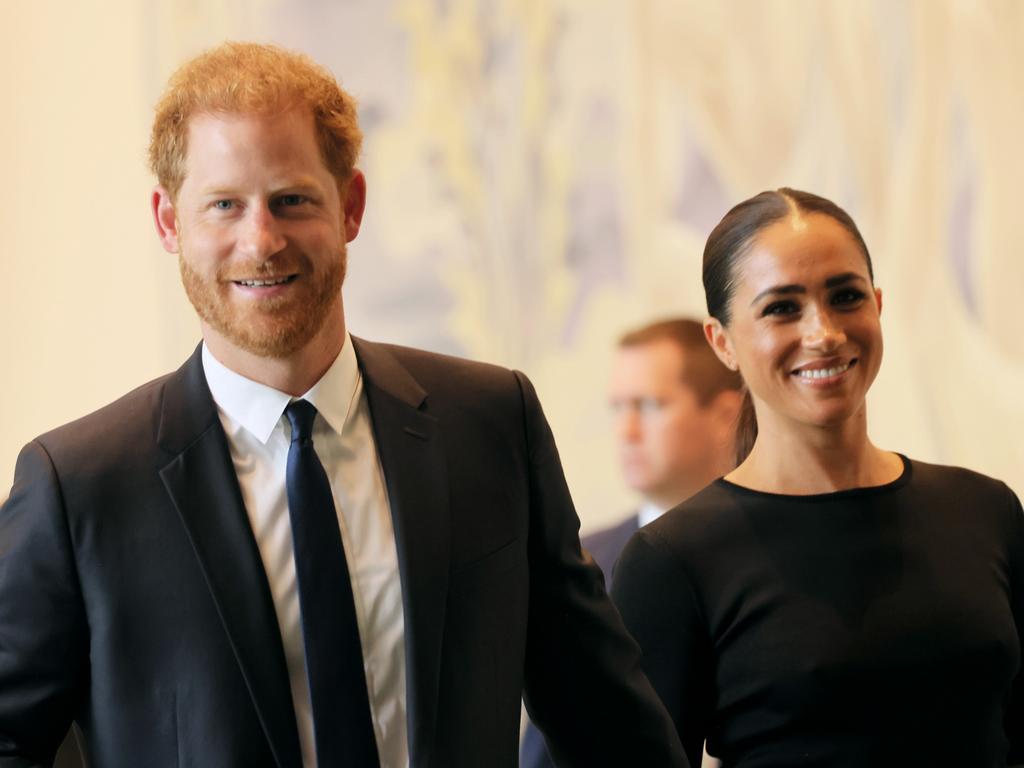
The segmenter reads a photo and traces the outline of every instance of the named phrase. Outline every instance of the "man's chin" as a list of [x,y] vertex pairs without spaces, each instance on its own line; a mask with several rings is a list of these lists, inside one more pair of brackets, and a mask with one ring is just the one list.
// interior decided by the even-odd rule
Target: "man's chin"
[[277,329],[273,332],[261,334],[252,333],[238,334],[221,333],[225,338],[235,346],[244,351],[256,356],[269,359],[286,359],[293,356],[303,349],[315,337],[317,329],[302,328],[291,332],[287,329]]
[[287,359],[298,353],[312,341],[322,328],[326,318],[320,317],[317,322],[313,322],[313,314],[301,313],[292,318],[293,322],[284,322],[284,318],[278,317],[262,323],[257,319],[243,318],[226,319],[214,316],[203,317],[204,336],[211,332],[239,351],[258,357],[269,359]]

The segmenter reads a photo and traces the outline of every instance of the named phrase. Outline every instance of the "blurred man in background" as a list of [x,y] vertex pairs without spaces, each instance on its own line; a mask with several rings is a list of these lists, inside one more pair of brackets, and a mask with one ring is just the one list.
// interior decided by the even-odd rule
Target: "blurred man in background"
[[[626,483],[643,497],[639,508],[621,522],[583,538],[583,545],[601,567],[608,588],[616,559],[631,534],[734,468],[734,430],[741,401],[741,381],[738,374],[723,366],[706,342],[701,323],[681,318],[656,322],[625,334],[620,340],[614,357],[608,398],[614,417],[618,453]],[[524,768],[546,768],[553,765],[539,731],[530,724],[524,736],[521,764]]]

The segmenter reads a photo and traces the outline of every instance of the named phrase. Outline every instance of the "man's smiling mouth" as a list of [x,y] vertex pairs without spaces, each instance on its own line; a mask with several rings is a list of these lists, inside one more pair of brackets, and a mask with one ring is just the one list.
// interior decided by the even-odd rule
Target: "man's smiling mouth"
[[232,281],[236,284],[246,287],[269,287],[288,283],[296,279],[297,275],[290,275],[281,278],[238,280]]

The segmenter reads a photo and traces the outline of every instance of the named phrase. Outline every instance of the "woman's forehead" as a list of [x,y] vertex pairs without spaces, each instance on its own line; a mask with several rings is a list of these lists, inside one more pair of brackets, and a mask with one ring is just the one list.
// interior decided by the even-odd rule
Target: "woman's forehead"
[[824,214],[814,213],[802,213],[774,222],[755,236],[744,258],[740,261],[735,279],[738,289],[749,283],[754,284],[782,280],[787,283],[810,284],[822,282],[832,275],[851,272],[868,277],[866,256],[853,236],[838,221]]

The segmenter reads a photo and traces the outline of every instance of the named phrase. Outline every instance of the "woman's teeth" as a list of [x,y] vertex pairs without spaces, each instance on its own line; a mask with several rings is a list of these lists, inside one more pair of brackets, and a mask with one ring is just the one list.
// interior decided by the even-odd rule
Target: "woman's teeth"
[[846,363],[835,367],[816,369],[806,369],[798,371],[798,375],[802,378],[807,379],[818,379],[836,376],[844,372],[849,369],[851,362]]

